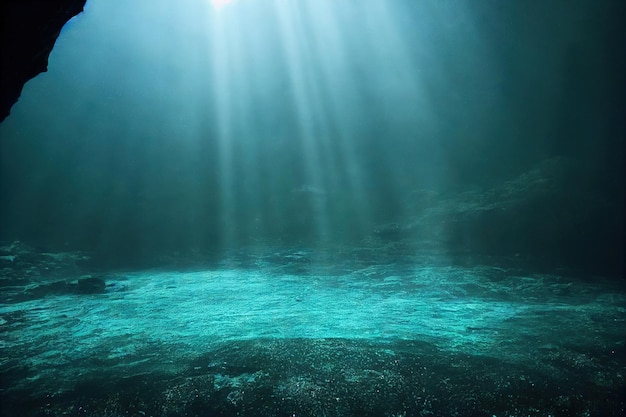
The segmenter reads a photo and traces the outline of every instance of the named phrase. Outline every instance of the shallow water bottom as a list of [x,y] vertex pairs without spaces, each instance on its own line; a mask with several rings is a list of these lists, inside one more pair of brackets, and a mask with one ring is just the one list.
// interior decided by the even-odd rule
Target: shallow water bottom
[[2,380],[2,410],[5,416],[358,416],[616,416],[624,413],[626,296],[620,282],[576,277],[565,274],[530,273],[491,264],[448,265],[440,259],[429,262],[335,262],[323,265],[311,264],[303,251],[260,259],[244,267],[235,262],[190,271],[160,270],[113,272],[98,275],[107,285],[94,293],[77,293],[74,278],[26,280],[2,287],[0,365]]

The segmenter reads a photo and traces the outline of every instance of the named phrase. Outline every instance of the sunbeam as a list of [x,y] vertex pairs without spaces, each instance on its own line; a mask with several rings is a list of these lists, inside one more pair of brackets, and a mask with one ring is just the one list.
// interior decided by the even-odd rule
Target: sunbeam
[[[272,229],[325,241],[339,238],[362,237],[382,223],[402,214],[396,202],[417,183],[404,184],[406,167],[394,162],[398,157],[394,150],[398,141],[417,142],[409,147],[417,150],[420,141],[432,142],[428,129],[432,123],[433,111],[426,88],[419,77],[425,74],[414,62],[416,52],[430,61],[423,66],[437,67],[438,62],[427,55],[429,50],[418,35],[407,39],[401,31],[407,28],[396,21],[403,12],[402,4],[376,1],[362,7],[332,1],[302,2],[276,1],[233,3],[227,13],[213,13],[210,22],[210,52],[220,159],[220,177],[223,220],[224,236],[234,233],[233,225],[238,224],[239,236]],[[257,207],[258,213],[245,212],[247,219],[256,219],[244,231],[235,215],[238,206]],[[242,190],[242,183],[249,190],[271,190],[273,204],[264,204],[267,195]],[[411,134],[410,129],[421,129],[423,138],[399,138]],[[384,112],[384,119],[371,120],[372,108]],[[372,146],[381,150],[373,160],[368,151]],[[439,179],[414,179],[436,185]],[[387,190],[384,195],[376,195],[381,188]],[[285,161],[280,161],[281,155],[289,155]]]
[[0,4],[4,24],[0,71],[9,78],[24,63],[11,54],[33,16],[52,14],[35,32],[37,52],[23,57],[42,66],[55,38],[46,72],[12,88],[23,88],[19,101],[2,91],[5,118],[0,126],[0,416],[90,416],[389,417],[430,416],[623,416],[626,300],[624,289],[624,68],[615,53],[624,49],[619,1],[575,0],[94,0],[55,37],[68,16],[78,13],[81,0],[9,1]]
[[211,3],[215,9],[219,10],[228,5],[235,3],[236,0],[211,0]]

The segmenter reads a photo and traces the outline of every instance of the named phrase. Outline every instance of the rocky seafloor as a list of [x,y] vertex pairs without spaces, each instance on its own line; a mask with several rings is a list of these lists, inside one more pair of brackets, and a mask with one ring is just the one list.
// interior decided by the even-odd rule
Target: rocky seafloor
[[89,255],[76,252],[50,253],[15,243],[2,246],[0,256],[0,407],[2,416],[531,416],[617,416],[625,414],[626,365],[626,296],[623,282],[566,271],[536,271],[502,260],[421,252],[397,247],[386,252],[369,247],[330,251],[262,249],[239,252],[217,262],[129,271],[99,270],[89,263]]

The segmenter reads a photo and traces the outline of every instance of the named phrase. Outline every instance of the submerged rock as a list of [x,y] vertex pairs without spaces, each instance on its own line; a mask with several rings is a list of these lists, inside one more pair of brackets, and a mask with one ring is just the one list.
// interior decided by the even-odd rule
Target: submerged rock
[[90,276],[83,278],[79,279],[76,288],[76,293],[81,294],[88,294],[105,293],[106,283],[103,279],[96,277],[91,277]]

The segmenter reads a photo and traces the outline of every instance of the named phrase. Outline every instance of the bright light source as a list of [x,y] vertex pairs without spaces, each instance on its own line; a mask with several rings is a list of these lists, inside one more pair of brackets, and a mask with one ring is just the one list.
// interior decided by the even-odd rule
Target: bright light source
[[211,0],[212,5],[218,10],[227,5],[235,2],[235,0]]

